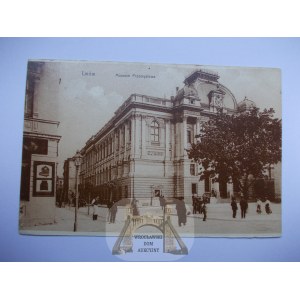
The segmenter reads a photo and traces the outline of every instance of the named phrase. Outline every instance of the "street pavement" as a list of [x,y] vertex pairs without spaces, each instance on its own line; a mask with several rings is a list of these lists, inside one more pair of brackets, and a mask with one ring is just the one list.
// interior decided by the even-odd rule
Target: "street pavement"
[[[187,217],[187,225],[179,227],[175,208],[173,207],[170,218],[173,225],[181,237],[208,236],[214,237],[218,236],[227,237],[242,237],[240,236],[253,237],[279,236],[281,232],[281,204],[271,204],[272,214],[268,215],[264,212],[259,216],[256,212],[256,207],[255,203],[249,203],[247,214],[245,219],[241,219],[240,208],[237,212],[237,217],[233,219],[230,203],[220,203],[216,204],[207,204],[207,220],[203,222],[203,214],[192,215],[192,206],[187,205],[188,216]],[[99,207],[100,213],[96,222],[92,220],[92,208],[88,216],[88,207],[82,207],[78,209],[78,230],[74,234],[74,207],[67,207],[56,208],[56,212],[55,223],[22,228],[21,233],[64,235],[86,235],[109,236],[118,236],[123,228],[126,217],[126,209],[119,206],[115,223],[111,225],[108,221],[108,209],[105,207]],[[149,208],[148,212],[146,208],[140,209],[141,215],[149,212],[157,216],[162,215],[162,211],[160,207],[154,208]],[[153,228],[153,233],[157,233],[157,229]]]

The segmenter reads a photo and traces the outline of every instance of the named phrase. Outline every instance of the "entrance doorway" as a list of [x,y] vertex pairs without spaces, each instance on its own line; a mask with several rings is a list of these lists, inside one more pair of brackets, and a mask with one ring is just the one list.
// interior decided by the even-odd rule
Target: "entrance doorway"
[[226,180],[222,179],[219,182],[219,187],[220,197],[223,198],[227,198],[227,184]]

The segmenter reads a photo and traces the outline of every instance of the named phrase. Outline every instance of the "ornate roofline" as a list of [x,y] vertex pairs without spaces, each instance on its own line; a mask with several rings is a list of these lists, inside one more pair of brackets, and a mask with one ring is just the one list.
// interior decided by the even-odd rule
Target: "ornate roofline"
[[211,71],[212,70],[199,69],[201,70],[193,71],[191,74],[185,78],[184,83],[184,84],[189,85],[199,78],[210,81],[217,82],[220,77],[217,72]]

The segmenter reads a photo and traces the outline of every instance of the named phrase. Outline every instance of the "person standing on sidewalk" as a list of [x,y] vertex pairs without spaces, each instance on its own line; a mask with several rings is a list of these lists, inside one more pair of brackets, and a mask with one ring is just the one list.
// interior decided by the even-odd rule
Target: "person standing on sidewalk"
[[270,207],[270,202],[266,196],[265,200],[266,198],[265,205],[265,210],[267,214],[271,214],[272,212],[271,208]]
[[93,209],[93,221],[97,220],[98,216],[98,206],[97,199],[99,198],[95,199],[95,197],[92,201]]
[[165,204],[165,200],[164,196],[160,195],[159,198],[160,205],[163,211]]
[[233,214],[232,217],[235,218],[236,218],[236,213],[238,209],[238,206],[236,202],[235,197],[232,197],[231,205]]
[[260,198],[258,198],[256,204],[256,212],[259,214],[263,213],[262,212],[261,208],[262,206],[262,202]]
[[204,216],[203,217],[203,221],[206,221],[207,217],[207,209],[206,202],[204,199],[202,206],[202,212]]
[[110,224],[111,220],[111,209],[113,205],[113,202],[111,201],[110,200],[107,204],[108,211],[107,214],[107,222],[109,222]]
[[192,202],[193,210],[193,214],[196,214],[197,210],[197,199],[196,195],[193,194],[192,197]]
[[243,196],[242,197],[240,201],[241,213],[241,218],[245,218],[246,216],[246,212],[248,208],[248,204],[246,200],[245,200]]
[[132,201],[131,205],[132,209],[132,212],[133,216],[139,216],[139,211],[137,203],[138,201],[134,198]]

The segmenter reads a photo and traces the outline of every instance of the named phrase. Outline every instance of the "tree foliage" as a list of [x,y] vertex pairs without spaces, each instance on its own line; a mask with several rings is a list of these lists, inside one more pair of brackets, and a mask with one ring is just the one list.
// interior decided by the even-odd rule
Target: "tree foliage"
[[273,108],[260,112],[258,108],[253,108],[242,113],[231,115],[219,113],[204,124],[197,136],[201,139],[197,143],[193,144],[188,152],[189,157],[202,166],[200,173],[200,181],[209,176],[215,181],[224,180],[228,182],[234,181],[239,183],[240,187],[246,196],[249,186],[248,176],[251,175],[255,178],[262,177],[268,167],[281,161],[281,120],[273,117],[274,112]]

